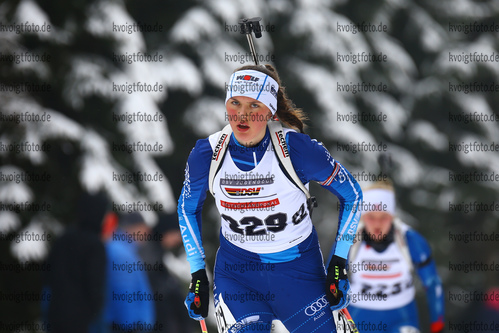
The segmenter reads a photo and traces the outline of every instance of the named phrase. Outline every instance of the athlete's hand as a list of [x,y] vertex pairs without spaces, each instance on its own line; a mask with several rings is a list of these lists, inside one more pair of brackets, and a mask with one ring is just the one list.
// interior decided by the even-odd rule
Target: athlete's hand
[[186,298],[184,303],[188,311],[190,317],[196,320],[202,320],[208,316],[209,294],[209,284],[205,269],[201,269],[193,273],[191,283],[189,287],[189,292]]
[[346,261],[347,260],[335,255],[332,258],[327,271],[326,282],[326,296],[329,301],[331,306],[331,310],[339,310],[344,308],[348,306],[351,300],[351,295],[350,284],[346,272]]

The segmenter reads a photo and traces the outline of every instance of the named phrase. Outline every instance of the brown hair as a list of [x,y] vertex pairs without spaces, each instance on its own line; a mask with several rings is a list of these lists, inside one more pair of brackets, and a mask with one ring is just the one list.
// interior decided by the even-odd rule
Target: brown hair
[[280,121],[289,127],[297,130],[303,134],[306,124],[303,122],[309,119],[301,109],[295,107],[294,103],[286,95],[285,88],[282,84],[275,68],[269,64],[265,65],[246,65],[235,70],[235,71],[246,70],[254,70],[259,71],[271,77],[279,84],[279,88],[277,96],[277,110],[276,114]]

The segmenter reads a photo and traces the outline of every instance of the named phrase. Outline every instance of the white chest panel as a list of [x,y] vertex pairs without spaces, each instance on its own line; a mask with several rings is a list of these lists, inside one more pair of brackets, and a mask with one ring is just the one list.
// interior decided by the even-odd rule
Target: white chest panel
[[222,235],[231,243],[246,250],[257,253],[272,253],[286,250],[298,244],[307,238],[312,233],[312,224],[307,207],[306,196],[283,173],[280,168],[274,152],[269,147],[259,164],[251,171],[241,171],[233,161],[228,149],[222,165],[214,180],[214,195],[217,207],[221,216],[221,223]]
[[390,244],[386,250],[381,253],[376,252],[373,248],[368,246],[363,242],[354,261],[350,263],[350,268],[351,286],[353,294],[352,305],[362,308],[374,310],[385,310],[397,308],[406,305],[414,299],[415,291],[411,271],[411,267],[395,243]]

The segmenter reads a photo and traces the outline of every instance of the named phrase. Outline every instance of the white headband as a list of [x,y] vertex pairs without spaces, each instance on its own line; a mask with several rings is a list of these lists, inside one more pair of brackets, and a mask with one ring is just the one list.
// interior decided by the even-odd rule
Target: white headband
[[259,71],[253,70],[242,70],[233,73],[230,78],[230,84],[226,85],[227,93],[225,103],[232,97],[240,96],[251,97],[261,102],[270,109],[273,115],[277,112],[277,94],[279,86],[273,78]]
[[395,196],[393,191],[386,189],[371,189],[363,192],[363,199],[361,212],[364,214],[370,212],[386,212],[392,215],[395,215]]

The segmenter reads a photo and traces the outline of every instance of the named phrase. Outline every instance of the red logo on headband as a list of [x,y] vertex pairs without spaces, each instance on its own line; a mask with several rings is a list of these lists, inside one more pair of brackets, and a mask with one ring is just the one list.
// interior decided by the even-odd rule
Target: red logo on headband
[[260,80],[258,79],[260,78],[249,75],[241,75],[236,77],[236,80],[244,80],[249,81],[253,81],[255,82]]

